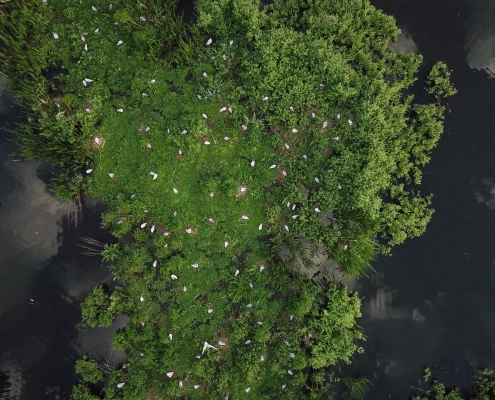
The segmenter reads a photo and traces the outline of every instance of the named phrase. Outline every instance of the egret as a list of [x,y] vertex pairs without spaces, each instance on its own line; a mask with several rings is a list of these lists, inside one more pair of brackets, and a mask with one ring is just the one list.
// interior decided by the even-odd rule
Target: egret
[[245,214],[244,214],[241,216],[242,220],[249,220],[249,216]]
[[185,292],[187,291],[187,287],[185,285],[183,288],[184,293]]
[[296,204],[293,204],[292,209],[294,211],[296,207]]
[[255,164],[255,160],[252,160],[250,164],[252,168],[253,167],[254,167]]
[[315,208],[314,211],[318,213],[322,212],[321,211],[319,208]]
[[294,359],[295,358],[295,354],[291,352],[290,354],[290,358]]
[[124,111],[122,110],[124,109],[120,108],[115,111],[122,113]]
[[167,134],[169,134],[170,133],[170,129],[167,129]]
[[199,266],[196,262],[195,264],[191,264],[191,267],[196,268],[200,267]]
[[337,141],[340,139],[340,136],[337,136],[332,138]]
[[143,357],[144,355],[143,351],[142,353],[141,351],[140,356]]
[[294,215],[293,214],[292,219],[295,219],[299,217],[299,215]]
[[136,195],[134,194],[133,193],[130,197],[130,199],[134,199]]
[[183,134],[187,134],[187,130],[183,130],[181,133]]
[[351,127],[353,125],[353,121],[350,119],[348,119],[348,123]]
[[250,392],[251,388],[249,387],[245,389],[245,392],[248,393]]
[[318,85],[322,88],[324,88],[326,85],[322,83],[321,83]]
[[286,384],[283,384],[282,387],[282,389],[285,389],[286,388]]
[[145,222],[141,224],[141,229],[142,229],[148,224]]
[[169,333],[169,338],[172,342],[173,339],[173,337],[172,333]]
[[292,321],[294,316],[295,315],[290,315],[290,320]]
[[143,302],[144,302],[144,298],[142,294],[140,297],[140,301]]
[[192,229],[190,228],[186,228],[185,231],[186,233],[191,234],[192,233]]
[[272,166],[271,164],[270,169],[276,168],[277,165],[275,164],[273,165]]
[[208,313],[212,313],[213,311],[213,309],[208,309]]
[[253,284],[251,283],[249,283],[250,288],[253,289]]
[[85,80],[82,81],[82,82],[84,86],[87,86],[87,84]]
[[155,180],[158,176],[158,174],[152,171],[149,173],[149,174],[153,176],[153,180]]
[[258,230],[262,230],[263,225],[264,224],[260,223],[258,228],[260,229]]
[[181,381],[180,380],[178,384],[181,389],[183,386],[183,382]]
[[119,389],[123,387],[125,383],[123,381],[122,383],[118,383],[117,386]]
[[147,143],[147,148],[151,149],[152,147],[153,146],[149,143]]
[[232,109],[233,108],[229,107],[228,108],[229,113],[232,113]]
[[288,346],[290,346],[289,342],[287,341],[283,342]]
[[214,194],[213,192],[209,194],[210,198],[212,198],[213,200]]
[[287,202],[287,206],[286,204],[287,208],[290,208],[291,204],[290,202]]
[[198,389],[201,385],[197,384],[195,386],[194,384],[194,389]]
[[223,55],[222,56],[222,57],[225,62],[227,58],[225,54]]
[[140,20],[144,22],[146,22],[146,18],[144,16],[140,16]]
[[170,378],[173,376],[174,372],[173,371],[171,372],[166,373],[166,375]]
[[294,128],[292,129],[292,133],[297,133],[298,131],[298,129]]
[[322,128],[324,129],[328,126],[328,122],[326,121],[324,121]]
[[265,268],[264,265],[261,265],[259,268],[259,272],[262,272],[264,269]]
[[84,46],[84,50],[87,52],[88,51],[88,47],[86,43]]
[[146,133],[147,132],[151,129],[150,128],[148,125],[145,129]]
[[[239,190],[242,192],[245,192],[247,189],[247,187],[245,186],[241,186]],[[254,166],[253,160],[251,164],[251,166]]]
[[348,247],[347,243],[346,245],[344,245],[343,249],[344,247],[344,251],[346,251]]
[[247,340],[245,343],[245,345],[247,345],[251,343],[251,340]]
[[203,113],[202,116],[204,119],[208,119],[207,115]]
[[227,110],[227,108],[225,107],[221,107],[223,108],[220,108],[219,112],[223,112]]
[[293,374],[292,370],[288,370],[288,374],[292,376]]
[[291,106],[288,108],[292,111],[294,111],[294,108]]
[[260,358],[261,362],[264,362],[264,357],[263,354]]
[[290,148],[290,147],[286,142],[284,145],[287,150],[291,149]]
[[289,232],[289,228],[288,225],[284,225],[284,229],[288,232]]
[[86,78],[83,80],[89,83],[93,82],[93,80],[88,78]]
[[306,160],[307,160],[307,155],[303,155],[302,157]]
[[229,241],[224,241],[224,246],[225,248],[229,245]]
[[202,96],[201,95],[197,95],[197,96],[198,99],[202,99]]
[[92,172],[94,170],[92,169],[87,169],[86,172],[88,174]]
[[210,38],[209,38],[206,43],[207,47],[208,46],[212,43],[212,39]]
[[248,308],[252,308],[252,304],[248,304],[247,307]]
[[57,33],[53,32],[53,35],[54,39],[58,40],[59,39],[59,35]]
[[230,138],[226,136],[224,136],[224,140],[226,141],[230,140]]
[[257,324],[261,326],[262,325],[262,321],[258,321]]
[[99,32],[99,28],[97,28],[94,32],[94,33],[98,33]]
[[238,276],[239,272],[239,270],[236,270],[235,275],[236,276]]
[[225,346],[225,342],[221,341],[220,341],[217,343],[221,346]]
[[149,95],[147,93],[143,92],[142,95],[144,97],[149,97]]
[[89,109],[85,109],[86,112],[89,113],[92,111]]
[[115,175],[113,174],[115,173],[108,173],[108,176],[113,179]]
[[176,194],[178,194],[178,190],[175,186],[173,189],[173,192]]
[[92,6],[92,9],[95,13],[97,10],[98,9],[94,6]]
[[206,71],[202,73],[203,78],[204,77],[207,77],[207,72]]
[[149,82],[151,83],[155,83],[156,81],[157,80],[153,79]]
[[230,47],[233,43],[233,40],[231,40],[229,41]]
[[318,177],[315,177],[315,182],[319,184],[320,182]]
[[166,231],[164,232],[164,236],[166,236],[166,237],[170,235],[170,232]]
[[314,112],[311,114],[312,118],[315,118],[315,113]]
[[284,170],[282,170],[282,174],[283,176],[287,176],[287,172]]
[[208,341],[207,343],[205,340],[203,349],[202,354],[204,354],[204,351],[209,348],[211,348],[217,350],[217,348],[216,348],[208,343]]
[[85,37],[83,36],[81,36],[81,39],[84,43],[85,41]]
[[241,129],[244,131],[248,130],[247,129],[247,126],[245,125],[241,125]]
[[207,219],[209,220],[208,221],[213,224],[214,222],[214,221],[211,217]]
[[157,265],[157,261],[156,259],[153,263],[153,267],[156,267]]
[[173,280],[177,280],[178,279],[176,275],[172,274],[171,275],[171,279]]
[[123,42],[124,41],[120,40],[117,42],[117,46],[121,46],[119,45],[123,44]]
[[342,189],[342,187],[340,183],[338,185],[338,189]]
[[266,96],[261,100],[266,101],[270,98],[267,96]]
[[340,119],[340,114],[341,113],[337,114],[337,119]]

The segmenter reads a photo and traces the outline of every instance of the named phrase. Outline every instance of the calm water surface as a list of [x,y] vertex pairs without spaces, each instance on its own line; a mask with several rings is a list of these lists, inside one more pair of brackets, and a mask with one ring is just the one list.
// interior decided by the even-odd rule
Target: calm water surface
[[[425,235],[395,248],[393,257],[381,258],[374,265],[377,273],[357,282],[356,286],[363,298],[364,314],[360,322],[368,336],[364,355],[357,355],[350,372],[366,374],[374,384],[367,399],[405,399],[416,385],[423,366],[430,365],[446,383],[465,383],[469,375],[470,365],[476,363],[495,368],[495,184],[495,78],[495,10],[495,2],[490,0],[451,1],[443,0],[373,0],[372,4],[394,16],[403,32],[395,46],[400,51],[422,53],[425,62],[420,72],[422,78],[436,61],[446,61],[452,70],[453,80],[459,92],[449,103],[444,135],[425,171],[422,188],[423,193],[434,193],[434,207],[436,211]],[[120,356],[110,352],[110,334],[123,320],[110,329],[90,330],[84,336],[78,333],[76,326],[80,319],[79,303],[94,285],[108,278],[109,272],[100,266],[100,258],[80,255],[81,236],[89,236],[105,242],[110,238],[99,228],[101,205],[94,203],[88,218],[77,228],[68,225],[65,205],[51,197],[46,185],[53,171],[48,165],[40,163],[14,163],[8,156],[15,149],[2,135],[0,142],[0,346],[0,371],[8,371],[9,380],[0,374],[0,388],[5,397],[28,399],[66,397],[75,378],[74,363],[81,353],[91,352],[102,359],[117,360]],[[8,100],[0,100],[0,123],[15,117],[9,110]],[[426,101],[423,81],[413,89],[419,101]]]

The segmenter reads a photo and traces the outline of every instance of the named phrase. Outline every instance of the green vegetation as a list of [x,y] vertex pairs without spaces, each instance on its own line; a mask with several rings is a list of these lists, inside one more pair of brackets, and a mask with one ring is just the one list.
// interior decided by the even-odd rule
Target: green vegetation
[[[124,365],[104,377],[105,387],[80,385],[74,389],[73,399],[151,399],[192,398],[319,399],[332,394],[324,373],[330,367],[349,362],[364,336],[356,321],[360,316],[360,299],[344,286],[321,274],[310,280],[298,270],[317,268],[311,257],[323,251],[349,276],[364,275],[378,252],[389,254],[392,246],[423,233],[432,214],[431,196],[422,197],[413,187],[421,182],[421,171],[442,133],[444,107],[438,102],[418,105],[401,93],[414,82],[421,56],[396,54],[388,45],[400,33],[393,20],[362,0],[277,0],[264,8],[255,0],[197,0],[197,22],[187,26],[176,14],[176,1],[116,2],[78,0],[18,1],[2,4],[0,41],[6,50],[0,64],[30,122],[15,128],[22,158],[42,158],[60,167],[61,173],[53,183],[58,195],[74,201],[76,211],[82,207],[82,192],[101,199],[109,206],[102,223],[120,241],[104,247],[102,254],[122,286],[95,288],[83,305],[83,322],[89,326],[108,326],[121,312],[129,315],[129,325],[114,335],[114,346],[129,355]],[[439,66],[430,74],[431,90],[438,100],[453,93],[445,67]],[[84,358],[76,367],[89,384],[100,378],[92,362]],[[347,382],[349,396],[362,397],[368,384],[366,379]],[[307,252],[301,239],[312,244]]]

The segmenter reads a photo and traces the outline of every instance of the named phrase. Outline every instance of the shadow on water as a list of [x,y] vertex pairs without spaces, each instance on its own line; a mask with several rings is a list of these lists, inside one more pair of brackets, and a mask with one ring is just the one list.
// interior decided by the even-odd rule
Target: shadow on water
[[[77,380],[74,369],[76,359],[89,352],[98,359],[116,363],[123,361],[123,353],[111,353],[111,335],[117,329],[125,325],[126,321],[122,316],[110,329],[90,329],[82,335],[77,329],[81,318],[80,303],[96,284],[110,280],[110,271],[101,265],[101,256],[89,257],[81,254],[82,236],[88,236],[104,243],[112,240],[110,234],[100,228],[101,213],[105,208],[100,202],[88,200],[89,214],[76,228],[68,224],[66,204],[52,197],[47,185],[54,173],[53,167],[43,162],[13,162],[10,156],[16,148],[6,132],[2,130],[0,137],[0,354],[0,399],[27,399],[51,398],[68,399],[72,386]],[[9,97],[0,97],[0,125],[18,120],[19,116],[11,108]]]

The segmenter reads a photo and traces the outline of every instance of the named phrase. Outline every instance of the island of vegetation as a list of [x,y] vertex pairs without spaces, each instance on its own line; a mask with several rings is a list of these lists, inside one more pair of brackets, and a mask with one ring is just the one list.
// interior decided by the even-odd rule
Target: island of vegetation
[[[256,0],[196,0],[193,22],[185,23],[176,0],[10,0],[0,4],[1,71],[9,77],[9,88],[28,119],[14,128],[22,159],[44,159],[60,168],[52,184],[57,196],[69,200],[75,220],[84,209],[84,195],[100,199],[109,207],[101,219],[116,239],[101,250],[114,275],[114,285],[96,287],[81,306],[84,326],[109,326],[120,313],[129,316],[128,325],[114,335],[113,346],[126,351],[126,362],[111,370],[103,370],[97,361],[85,356],[75,366],[83,381],[73,389],[72,399],[304,399],[329,398],[333,393],[332,367],[351,362],[353,353],[363,351],[364,333],[355,320],[360,316],[360,297],[319,267],[315,259],[323,255],[331,259],[342,274],[356,278],[367,273],[376,254],[389,254],[393,246],[423,233],[433,213],[430,195],[420,195],[421,171],[443,132],[444,98],[455,93],[446,64],[435,64],[427,77],[431,103],[418,104],[403,92],[416,81],[421,55],[396,53],[388,44],[401,34],[393,18],[372,7],[367,0],[277,0],[265,5]],[[353,384],[358,397],[366,383]]]

